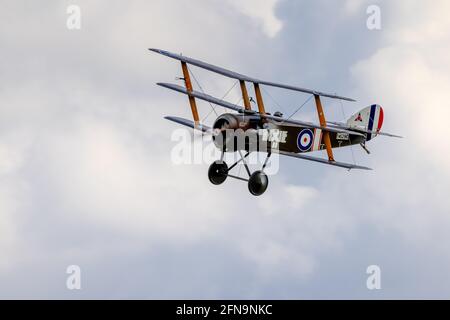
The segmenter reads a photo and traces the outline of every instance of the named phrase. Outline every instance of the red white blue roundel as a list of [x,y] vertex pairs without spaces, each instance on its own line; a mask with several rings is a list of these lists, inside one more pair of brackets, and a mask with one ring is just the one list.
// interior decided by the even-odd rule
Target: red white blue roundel
[[309,129],[303,129],[299,134],[297,140],[297,145],[300,150],[304,152],[309,151],[313,143],[313,132]]

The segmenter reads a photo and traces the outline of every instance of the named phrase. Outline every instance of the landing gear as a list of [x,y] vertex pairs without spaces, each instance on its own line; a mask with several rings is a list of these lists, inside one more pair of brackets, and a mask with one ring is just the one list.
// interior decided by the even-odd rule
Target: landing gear
[[248,181],[248,188],[251,194],[255,196],[259,196],[263,194],[266,190],[268,186],[268,178],[266,174],[262,171],[255,171],[250,177]]
[[[208,172],[208,177],[211,183],[215,185],[219,185],[225,182],[228,177],[244,181],[248,183],[248,188],[251,194],[255,196],[259,196],[263,194],[266,190],[268,186],[268,176],[263,172],[272,153],[268,153],[268,154],[264,163],[261,170],[251,173],[249,168],[245,160],[249,155],[250,153],[248,152],[243,156],[241,152],[239,152],[241,159],[237,161],[229,167],[223,160],[223,153],[221,160],[216,161],[210,165]],[[242,161],[249,177],[248,179],[233,175],[229,173],[235,166],[241,162]]]
[[211,164],[208,171],[208,177],[211,183],[215,185],[219,185],[223,183],[226,179],[228,175],[228,168],[227,164],[223,161],[218,160]]

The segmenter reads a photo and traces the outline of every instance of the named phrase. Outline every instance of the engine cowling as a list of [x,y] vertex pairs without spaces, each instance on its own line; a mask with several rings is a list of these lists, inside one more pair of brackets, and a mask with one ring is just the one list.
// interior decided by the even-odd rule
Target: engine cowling
[[216,147],[222,151],[226,151],[233,147],[232,144],[234,141],[234,131],[239,128],[240,121],[237,117],[232,114],[223,114],[217,118],[213,126],[214,133],[213,134],[213,141]]
[[223,151],[249,150],[253,145],[257,145],[258,138],[257,133],[257,129],[260,123],[260,117],[257,116],[247,115],[223,114],[217,118],[213,126],[214,133],[213,134],[213,142],[217,148]]
[[231,114],[223,114],[217,118],[213,126],[213,129],[217,130],[228,129],[232,129],[234,130],[239,128],[240,120],[235,115]]

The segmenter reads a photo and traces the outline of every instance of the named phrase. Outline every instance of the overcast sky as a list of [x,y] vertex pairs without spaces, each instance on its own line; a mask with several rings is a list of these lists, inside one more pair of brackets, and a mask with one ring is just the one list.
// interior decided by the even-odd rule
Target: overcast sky
[[[238,0],[217,1],[10,1],[3,1],[0,22],[0,298],[296,298],[450,298],[450,197],[449,105],[450,97],[450,3],[445,0],[432,1],[336,1]],[[281,159],[279,174],[270,178],[269,190],[258,199],[250,195],[245,184],[235,180],[213,187],[207,179],[208,165],[174,165],[171,161],[171,133],[178,126],[163,119],[166,114],[190,118],[187,98],[154,85],[159,81],[173,82],[181,73],[178,63],[148,51],[149,46],[177,52],[253,76],[355,97],[356,104],[324,100],[328,117],[340,121],[366,106],[377,102],[385,108],[384,130],[406,136],[401,140],[379,137],[369,143],[370,156],[358,147],[336,151],[336,158],[375,168],[374,172],[353,172],[292,159]],[[288,114],[306,100],[305,95],[267,88],[264,94],[267,109]],[[220,97],[233,85],[233,81],[192,68],[205,91]],[[81,290],[66,289],[66,267],[77,264],[81,269]],[[366,267],[377,264],[381,269],[381,290],[366,289]],[[68,30],[66,23],[70,3],[81,8],[81,30]],[[369,30],[366,25],[369,5],[378,5],[381,10],[381,30]],[[314,106],[309,102],[296,117],[315,120]],[[210,112],[209,104],[198,102],[202,118]],[[240,93],[235,89],[227,98],[235,103]],[[211,125],[213,115],[204,120]]]

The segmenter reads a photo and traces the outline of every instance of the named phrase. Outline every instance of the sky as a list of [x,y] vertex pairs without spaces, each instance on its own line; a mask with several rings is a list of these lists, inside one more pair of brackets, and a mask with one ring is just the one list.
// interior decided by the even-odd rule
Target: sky
[[[0,227],[0,298],[63,299],[153,299],[157,298],[214,299],[441,299],[450,297],[450,197],[450,144],[447,140],[450,93],[450,22],[445,14],[450,10],[449,1],[364,1],[215,0],[183,1],[19,1],[5,0],[0,11]],[[358,110],[377,102],[385,111],[384,130],[405,136],[403,140],[378,137],[369,143],[370,156],[357,146],[335,152],[336,159],[375,168],[370,172],[349,171],[293,159],[280,159],[279,174],[271,176],[268,190],[262,197],[251,197],[244,182],[227,181],[221,186],[210,185],[207,174],[209,163],[176,165],[171,161],[172,133],[178,127],[162,118],[167,115],[191,117],[186,97],[156,86],[156,82],[171,82],[182,73],[177,62],[146,50],[151,47],[178,52],[255,77],[322,90],[356,98],[356,104],[323,100],[328,117],[341,122]],[[305,95],[266,87],[263,92],[267,110],[291,113],[307,99]],[[233,85],[233,81],[192,67],[204,91],[220,97]],[[381,290],[368,290],[366,269],[373,264],[381,269]],[[73,265],[81,267],[81,290],[67,289],[67,267]],[[81,11],[81,29],[67,29],[68,5],[77,5]],[[367,8],[375,4],[381,11],[381,30],[369,30]],[[316,121],[314,106],[310,102],[294,117]],[[207,125],[215,120],[208,104],[199,102],[199,112]],[[240,99],[236,88],[226,98],[234,103]]]

